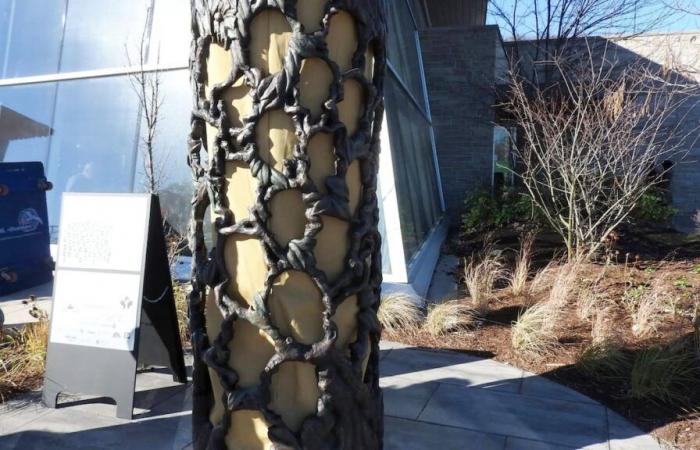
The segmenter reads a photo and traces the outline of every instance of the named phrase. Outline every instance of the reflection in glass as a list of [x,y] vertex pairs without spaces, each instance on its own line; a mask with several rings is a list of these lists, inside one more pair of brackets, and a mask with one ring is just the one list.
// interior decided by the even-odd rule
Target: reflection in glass
[[56,87],[54,83],[32,85],[0,87],[0,161],[5,162],[40,161],[46,163],[49,145],[50,136],[52,132],[51,123],[54,96]]
[[68,72],[120,67],[127,65],[127,47],[133,55],[131,59],[137,59],[137,48],[147,20],[147,12],[151,0],[122,0],[116,1],[70,0],[67,13],[64,42],[60,67],[60,72]]
[[0,0],[0,78],[8,78],[56,73],[58,66],[63,30],[63,22],[66,4],[65,0]]
[[409,8],[405,0],[389,2],[389,32],[387,38],[387,53],[389,61],[396,70],[413,97],[420,103],[421,107],[425,110],[423,90],[415,29]]
[[157,0],[155,4],[155,10],[150,42],[151,48],[149,55],[149,62],[154,63],[158,62],[162,65],[180,65],[184,66],[188,65],[191,38],[190,33],[182,31],[190,29],[190,3],[186,1]]
[[[193,190],[192,176],[186,161],[187,148],[186,138],[190,125],[190,106],[189,74],[187,69],[160,73],[162,104],[158,118],[157,132],[153,152],[154,165],[163,215],[165,220],[180,233],[185,233],[189,218],[190,203]],[[146,191],[147,180],[144,162],[145,149],[141,144],[139,148],[134,190],[138,192]],[[145,121],[141,120],[141,137],[145,132]]]
[[504,187],[513,185],[513,160],[511,135],[511,131],[504,127],[500,126],[495,126],[494,131],[493,145],[494,151],[493,184],[495,189],[500,189]]
[[399,211],[405,255],[407,262],[414,255],[431,229],[437,222],[442,212],[434,164],[432,143],[430,137],[430,125],[408,97],[393,76],[388,76],[385,85],[385,93],[387,125],[389,132],[399,207]]
[[135,148],[138,105],[126,76],[61,82],[58,87],[55,116],[48,163],[48,177],[54,184],[54,189],[48,193],[49,219],[51,223],[58,223],[61,193],[66,191],[79,192],[130,192],[132,187],[136,152]]

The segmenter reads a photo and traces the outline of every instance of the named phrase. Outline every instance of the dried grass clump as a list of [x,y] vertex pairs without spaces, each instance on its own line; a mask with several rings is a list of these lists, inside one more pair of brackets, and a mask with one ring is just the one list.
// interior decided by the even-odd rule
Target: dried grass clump
[[556,325],[560,312],[558,307],[548,302],[537,304],[523,312],[513,324],[511,330],[511,338],[513,348],[519,351],[530,354],[539,355],[547,354],[554,350],[558,341],[556,333]]
[[465,261],[464,277],[466,286],[469,293],[472,309],[479,315],[483,317],[488,313],[490,300],[493,296],[493,291],[495,283],[505,277],[505,271],[501,259],[494,250],[492,243],[486,243],[481,257],[473,256],[469,261]]
[[693,353],[683,341],[682,341],[666,347],[655,347],[642,350],[636,357],[631,368],[630,379],[630,388],[628,394],[631,398],[641,398],[655,400],[671,404],[687,403],[689,391],[700,382],[698,371]]
[[651,290],[644,286],[638,286],[627,291],[623,299],[623,303],[630,316],[632,326],[631,331],[634,336],[640,338],[647,337],[655,332],[662,321],[665,307],[663,297],[657,290]]
[[530,283],[528,290],[528,295],[532,298],[545,291],[553,282],[555,274],[555,262],[550,261],[545,267],[537,272]]
[[[30,313],[39,320],[16,329],[5,329],[0,332],[0,378],[5,387],[11,390],[26,390],[36,387],[43,376],[49,330],[48,314],[34,306]],[[0,390],[0,398],[2,395],[2,390]]]
[[516,257],[514,268],[508,279],[511,292],[514,296],[521,296],[527,293],[527,282],[530,275],[531,265],[535,236],[532,232],[524,235],[521,241],[520,249]]
[[463,301],[457,300],[437,304],[429,308],[424,328],[429,333],[434,336],[439,336],[451,332],[463,330],[472,325],[475,319],[475,314],[471,307]]
[[184,348],[188,348],[191,347],[191,334],[189,326],[189,316],[188,312],[189,308],[188,299],[189,289],[189,285],[185,285],[176,283],[173,288],[178,324],[180,338]]
[[380,305],[377,314],[378,319],[386,331],[391,332],[404,331],[413,330],[417,328],[423,319],[423,313],[415,299],[407,294],[399,293],[392,293],[386,295],[381,298]]
[[562,307],[566,305],[571,295],[574,291],[576,286],[576,280],[580,271],[580,265],[576,263],[568,263],[561,266],[554,276],[552,286],[549,294],[548,303],[549,303],[556,307]]
[[596,313],[601,302],[598,294],[589,289],[584,289],[579,292],[577,303],[577,315],[580,320],[587,321],[595,317]]

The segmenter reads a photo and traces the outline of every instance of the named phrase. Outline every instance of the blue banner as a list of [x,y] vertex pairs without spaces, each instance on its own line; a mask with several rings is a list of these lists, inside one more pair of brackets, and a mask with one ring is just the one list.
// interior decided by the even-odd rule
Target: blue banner
[[46,199],[46,191],[52,188],[45,178],[43,164],[39,162],[25,162],[21,163],[0,163],[0,295],[5,295],[52,281],[53,262],[50,253],[50,238]]

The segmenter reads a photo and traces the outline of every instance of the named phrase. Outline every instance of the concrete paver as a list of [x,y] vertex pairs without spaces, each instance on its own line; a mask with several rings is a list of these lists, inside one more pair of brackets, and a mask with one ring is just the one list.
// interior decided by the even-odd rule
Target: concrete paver
[[[389,450],[565,450],[576,449],[599,450],[661,450],[654,439],[603,406],[565,387],[506,365],[454,352],[441,352],[416,349],[393,343],[381,343],[381,369],[385,403],[385,448]],[[39,394],[28,395],[0,406],[0,450],[75,449],[181,450],[191,448],[191,389],[172,382],[172,377],[163,370],[138,374],[135,419],[131,421],[116,419],[113,401],[76,396],[62,402],[55,411],[39,405]]]

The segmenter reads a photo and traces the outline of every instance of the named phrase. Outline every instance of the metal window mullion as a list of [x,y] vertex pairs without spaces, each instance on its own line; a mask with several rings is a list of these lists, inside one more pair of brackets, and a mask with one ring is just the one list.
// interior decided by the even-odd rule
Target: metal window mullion
[[[0,87],[25,85],[38,84],[50,82],[69,81],[73,80],[88,79],[109,77],[129,74],[141,69],[140,68],[131,66],[132,67],[125,67],[101,69],[45,75],[0,79]],[[167,72],[188,69],[188,64],[168,65],[164,66],[152,65],[144,65],[144,72],[149,73],[158,71],[161,72]]]
[[421,82],[421,86],[423,93],[425,108],[425,112],[427,116],[429,125],[429,134],[431,143],[431,147],[438,190],[441,208],[441,213],[445,211],[446,207],[440,169],[433,126],[427,86],[427,82],[424,69],[424,65],[422,55],[422,48],[417,30],[414,34],[415,41],[415,45],[418,54],[419,68],[419,74]]
[[396,70],[389,60],[387,60],[387,66],[391,75],[395,79],[402,90],[408,97],[424,118],[430,125],[431,123],[430,116],[426,114],[426,112],[419,102],[410,91],[409,89]]

